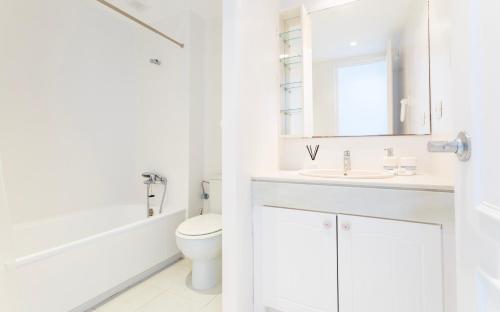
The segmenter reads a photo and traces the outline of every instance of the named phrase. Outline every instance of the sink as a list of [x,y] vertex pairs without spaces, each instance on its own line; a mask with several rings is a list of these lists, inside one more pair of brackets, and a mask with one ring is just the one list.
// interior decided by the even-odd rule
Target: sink
[[308,170],[304,170],[298,173],[305,176],[327,178],[331,178],[354,179],[382,179],[391,178],[395,175],[381,171],[352,170],[348,171],[347,175],[344,175],[343,170],[325,169],[310,169]]

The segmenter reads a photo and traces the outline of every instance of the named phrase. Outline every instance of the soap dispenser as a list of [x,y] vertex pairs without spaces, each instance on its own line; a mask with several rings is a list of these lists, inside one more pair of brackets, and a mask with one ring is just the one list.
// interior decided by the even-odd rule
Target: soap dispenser
[[385,172],[390,173],[394,175],[397,175],[399,163],[399,158],[394,156],[394,149],[392,148],[385,148],[386,155],[384,157],[383,164],[383,168]]

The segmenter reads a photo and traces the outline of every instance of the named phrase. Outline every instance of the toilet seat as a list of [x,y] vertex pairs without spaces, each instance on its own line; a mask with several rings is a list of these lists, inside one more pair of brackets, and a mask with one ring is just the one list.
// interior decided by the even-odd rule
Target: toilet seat
[[176,231],[176,236],[186,239],[204,239],[214,237],[222,234],[222,220],[221,215],[217,214],[212,214],[208,213],[210,214],[205,214],[188,219],[179,225]]

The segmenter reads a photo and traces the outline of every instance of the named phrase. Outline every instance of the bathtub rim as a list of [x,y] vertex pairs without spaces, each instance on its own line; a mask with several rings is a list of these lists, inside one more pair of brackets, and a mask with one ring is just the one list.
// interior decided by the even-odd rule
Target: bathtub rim
[[172,212],[166,213],[152,217],[143,219],[120,227],[99,233],[61,245],[30,254],[25,256],[17,257],[11,263],[7,263],[6,266],[9,270],[15,270],[46,259],[51,258],[72,249],[74,249],[80,246],[88,244],[98,239],[105,237],[130,231],[143,226],[143,225],[157,223],[175,214],[186,214],[185,209]]

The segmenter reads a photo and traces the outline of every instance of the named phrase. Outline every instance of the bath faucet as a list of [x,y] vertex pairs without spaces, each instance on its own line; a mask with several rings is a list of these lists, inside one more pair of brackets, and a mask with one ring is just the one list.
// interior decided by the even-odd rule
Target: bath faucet
[[347,151],[344,151],[344,159],[343,163],[344,167],[343,172],[344,176],[347,176],[349,171],[351,170],[351,157],[350,159],[351,154],[349,150],[345,150]]
[[152,217],[154,214],[154,210],[152,209],[150,200],[156,196],[152,192],[152,188],[154,184],[159,184],[163,185],[163,193],[159,209],[159,214],[163,213],[163,209],[165,201],[167,189],[167,178],[157,173],[151,172],[146,172],[141,174],[142,177],[146,179],[143,183],[147,186],[146,195],[147,200],[146,213],[146,217]]
[[167,179],[159,174],[152,172],[146,172],[142,174],[142,177],[147,179],[144,182],[144,184],[150,185],[151,184],[165,184],[167,183]]

